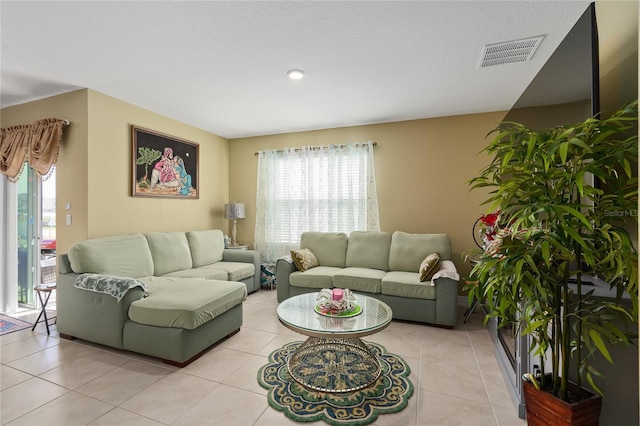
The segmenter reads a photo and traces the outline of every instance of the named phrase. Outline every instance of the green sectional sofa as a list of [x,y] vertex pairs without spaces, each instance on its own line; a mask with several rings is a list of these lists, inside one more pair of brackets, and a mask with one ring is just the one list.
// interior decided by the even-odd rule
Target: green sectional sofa
[[[348,236],[343,233],[306,232],[301,235],[300,248],[311,250],[319,265],[300,272],[290,257],[280,258],[276,264],[277,297],[279,302],[295,295],[318,291],[324,288],[348,288],[354,292],[373,297],[385,302],[391,307],[394,319],[420,322],[451,328],[457,324],[457,302],[459,277],[454,264],[450,261],[451,245],[449,237],[445,234],[411,234],[397,231],[393,233],[355,231]],[[425,281],[420,281],[420,268],[425,258],[433,253],[439,253],[440,261],[432,278]]]
[[147,234],[130,234],[86,240],[73,245],[67,254],[60,255],[57,282],[57,327],[61,337],[76,338],[157,357],[173,365],[184,366],[194,360],[208,347],[239,330],[242,324],[242,304],[248,293],[258,290],[260,283],[260,257],[257,251],[225,249],[223,233],[219,230],[184,232],[159,232]]

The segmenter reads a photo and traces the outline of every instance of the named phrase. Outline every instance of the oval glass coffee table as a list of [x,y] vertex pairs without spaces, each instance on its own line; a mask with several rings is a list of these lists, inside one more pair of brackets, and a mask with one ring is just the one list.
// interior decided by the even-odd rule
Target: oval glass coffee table
[[288,328],[309,337],[288,359],[287,366],[290,374],[295,381],[308,388],[324,392],[350,392],[367,387],[376,381],[381,373],[381,367],[377,357],[360,338],[381,331],[390,324],[392,317],[392,310],[387,304],[371,297],[355,294],[358,305],[362,307],[362,312],[355,316],[347,317],[326,316],[315,312],[317,293],[309,293],[291,297],[278,305],[277,312],[279,320]]

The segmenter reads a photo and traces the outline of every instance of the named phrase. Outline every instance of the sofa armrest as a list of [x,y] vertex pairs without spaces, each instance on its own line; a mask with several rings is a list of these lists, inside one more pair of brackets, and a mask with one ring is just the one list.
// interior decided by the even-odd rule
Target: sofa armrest
[[61,274],[72,273],[73,271],[71,267],[70,261],[67,254],[60,254],[62,255],[58,255],[56,261],[57,261],[58,271]]
[[247,291],[251,292],[260,289],[260,255],[259,251],[253,250],[244,250],[228,249],[224,249],[223,254],[223,261],[232,262],[238,262],[253,263],[255,270],[253,278],[253,287]]
[[456,325],[457,321],[457,303],[459,282],[450,278],[442,277],[434,280],[436,291],[436,323],[452,327]]
[[62,265],[69,264],[65,254],[58,256],[60,268],[57,278],[57,293],[56,297],[57,319],[57,328],[60,334],[78,338],[118,348],[123,348],[122,331],[125,323],[129,320],[128,313],[129,307],[132,302],[145,296],[142,288],[138,287],[129,290],[120,301],[108,294],[90,291],[78,288],[74,286],[76,279],[80,274],[70,272],[64,273],[67,269]]
[[279,303],[290,297],[290,285],[289,278],[292,272],[298,271],[291,257],[286,256],[278,259],[276,263],[276,281],[277,299]]

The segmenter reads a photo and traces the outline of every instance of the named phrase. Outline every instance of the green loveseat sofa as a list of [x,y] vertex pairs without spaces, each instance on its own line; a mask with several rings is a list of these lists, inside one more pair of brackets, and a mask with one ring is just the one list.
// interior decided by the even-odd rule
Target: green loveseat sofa
[[82,241],[72,246],[67,254],[60,255],[57,282],[57,327],[61,337],[78,338],[96,343],[157,357],[170,364],[181,366],[187,365],[213,344],[239,330],[242,324],[242,304],[248,293],[259,289],[260,260],[258,252],[250,250],[230,250],[224,248],[224,236],[220,230],[184,232],[159,232],[147,234],[129,234]]
[[[348,288],[354,292],[376,298],[388,304],[393,312],[393,318],[437,325],[451,328],[457,324],[457,302],[459,277],[454,264],[450,261],[451,245],[449,237],[445,234],[411,234],[397,231],[393,233],[355,231],[348,235],[341,233],[306,232],[301,235],[300,249],[310,249],[317,260],[318,266],[300,272],[290,257],[279,258],[276,264],[277,295],[279,303],[294,295],[318,291],[324,288]],[[440,258],[438,268],[432,278],[426,281],[420,281],[420,267],[425,258],[433,253],[438,253]]]

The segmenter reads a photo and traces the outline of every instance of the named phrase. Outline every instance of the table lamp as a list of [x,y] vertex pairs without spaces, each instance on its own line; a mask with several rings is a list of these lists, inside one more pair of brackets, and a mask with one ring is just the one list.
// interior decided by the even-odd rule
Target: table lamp
[[233,247],[238,245],[236,238],[236,229],[237,219],[244,219],[246,216],[245,211],[245,207],[244,203],[229,203],[225,205],[224,219],[233,219],[232,238],[232,243]]

